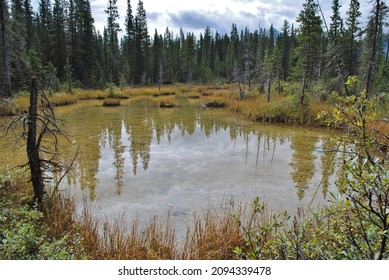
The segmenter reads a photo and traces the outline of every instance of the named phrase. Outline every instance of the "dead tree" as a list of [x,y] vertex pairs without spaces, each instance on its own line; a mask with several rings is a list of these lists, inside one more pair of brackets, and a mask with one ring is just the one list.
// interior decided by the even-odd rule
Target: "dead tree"
[[34,200],[41,204],[45,191],[43,173],[41,166],[41,161],[39,151],[43,135],[39,135],[39,137],[37,140],[37,131],[38,109],[38,89],[37,80],[34,76],[31,81],[30,96],[30,102],[28,118],[27,146],[27,152],[29,167],[30,167],[31,179],[34,191]]
[[69,141],[69,139],[63,131],[58,125],[59,121],[56,116],[52,107],[43,90],[41,90],[36,77],[32,77],[31,81],[30,96],[30,102],[29,111],[15,118],[9,126],[7,130],[14,130],[17,126],[22,125],[22,133],[16,142],[22,139],[26,139],[26,147],[28,162],[25,166],[29,166],[34,193],[34,202],[41,206],[46,193],[45,184],[47,181],[52,179],[49,174],[65,171],[60,179],[54,187],[56,191],[60,183],[70,170],[76,158],[78,150],[67,169],[58,163],[59,137],[64,137]]
[[5,95],[11,98],[12,94],[11,71],[10,72],[8,42],[8,34],[6,26],[7,19],[6,18],[6,5],[4,1],[0,1],[0,45],[1,58],[0,65],[0,95]]

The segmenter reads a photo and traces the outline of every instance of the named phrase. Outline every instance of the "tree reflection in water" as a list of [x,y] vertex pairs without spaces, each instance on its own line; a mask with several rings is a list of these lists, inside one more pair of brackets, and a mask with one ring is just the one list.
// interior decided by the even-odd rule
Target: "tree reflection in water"
[[[137,202],[142,203],[144,199],[165,199],[168,205],[177,200],[187,201],[187,196],[193,195],[224,196],[253,197],[257,195],[266,194],[268,200],[278,200],[280,205],[291,203],[293,190],[298,201],[302,200],[309,190],[310,196],[317,195],[317,186],[320,185],[322,198],[326,196],[329,188],[333,187],[336,157],[333,153],[326,153],[322,151],[334,150],[337,144],[329,140],[331,134],[325,130],[267,125],[245,121],[221,109],[203,111],[195,101],[176,96],[176,108],[159,109],[157,99],[145,98],[130,100],[121,107],[103,108],[92,102],[83,103],[67,108],[57,108],[68,132],[74,140],[72,146],[63,145],[62,150],[64,160],[80,147],[79,154],[73,171],[69,173],[64,188],[71,186],[89,191],[89,199],[103,198],[110,195],[112,188],[117,197],[126,197],[125,203]],[[0,154],[0,161],[11,157],[8,149],[1,149]],[[7,144],[2,137],[2,147]]]

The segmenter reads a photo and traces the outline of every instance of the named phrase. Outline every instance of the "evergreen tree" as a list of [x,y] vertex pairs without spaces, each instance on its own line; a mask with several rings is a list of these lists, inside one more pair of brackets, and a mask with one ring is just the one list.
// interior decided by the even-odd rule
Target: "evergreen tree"
[[344,84],[346,76],[344,72],[343,53],[342,46],[341,42],[343,38],[343,21],[340,15],[340,11],[341,5],[339,4],[339,0],[333,0],[332,7],[332,12],[330,28],[329,33],[329,44],[327,52],[327,76],[333,81],[329,84],[333,86],[332,90],[340,91],[343,84]]
[[108,0],[108,6],[106,12],[108,16],[107,19],[108,53],[107,61],[107,65],[109,73],[109,78],[111,83],[119,84],[119,47],[118,32],[121,31],[120,26],[118,22],[119,16],[117,4],[117,0]]
[[147,21],[146,12],[143,6],[143,1],[139,0],[137,8],[137,12],[135,17],[135,21],[134,28],[135,26],[134,47],[134,69],[133,73],[134,77],[133,79],[134,83],[138,85],[142,83],[142,82],[147,83],[148,70],[149,62],[149,47],[150,43],[147,25]]
[[48,64],[52,57],[51,46],[51,40],[50,36],[51,32],[50,30],[52,25],[51,23],[52,19],[52,15],[51,0],[40,0],[39,5],[38,31],[39,45],[39,49],[42,62],[46,65]]
[[11,23],[11,29],[9,35],[9,43],[11,47],[10,66],[10,70],[12,74],[12,85],[13,89],[17,91],[23,89],[28,85],[29,79],[26,74],[27,73],[26,56],[26,51],[25,47],[27,34],[26,33],[26,27],[23,4],[21,0],[12,0],[12,5],[11,12],[12,18]]
[[152,47],[151,63],[152,65],[151,80],[153,84],[157,84],[160,87],[162,83],[163,73],[164,69],[163,60],[163,38],[162,36],[158,34],[157,30],[155,30],[155,32]]
[[364,88],[366,91],[366,97],[369,98],[373,95],[373,82],[374,76],[378,67],[379,61],[381,56],[383,23],[386,16],[388,12],[388,8],[383,0],[374,0],[373,3],[373,8],[371,14],[366,32],[365,45],[365,54],[364,61],[365,69],[360,70],[364,73]]
[[312,0],[306,0],[303,6],[303,10],[301,11],[297,20],[300,24],[298,40],[299,44],[298,50],[302,81],[302,90],[300,96],[300,104],[303,105],[305,100],[305,91],[312,81],[318,78],[318,76],[320,69],[320,64],[321,44],[320,46],[322,31],[321,24],[322,22],[320,16],[318,16],[318,5]]
[[347,62],[346,64],[349,76],[356,75],[358,67],[358,64],[357,64],[359,56],[359,51],[357,47],[357,40],[356,40],[359,35],[361,31],[359,18],[361,17],[360,4],[359,0],[351,0],[350,3],[349,9],[347,12],[347,17],[346,21],[347,27],[346,33],[347,55]]
[[126,79],[127,83],[131,84],[133,82],[134,72],[133,74],[134,69],[133,64],[134,66],[135,59],[134,55],[135,53],[134,49],[135,39],[135,27],[133,13],[132,9],[131,2],[130,0],[127,0],[127,11],[125,20],[126,32],[125,44],[123,48],[123,54],[126,65],[129,65],[126,67],[128,72],[127,74],[124,70],[124,76]]
[[180,71],[179,68],[179,61],[178,63],[176,58],[180,56],[176,54],[176,43],[174,42],[173,33],[168,30],[170,29],[166,28],[166,30],[164,34],[163,43],[163,54],[165,69],[163,77],[163,80],[167,83],[171,83],[177,80],[177,76]]
[[241,58],[239,56],[240,42],[238,32],[238,30],[236,24],[232,24],[230,35],[230,42],[227,48],[226,57],[226,72],[228,76],[228,81],[230,82],[234,79],[235,73],[234,69],[237,64],[237,60]]
[[64,4],[63,0],[55,0],[53,8],[53,12],[51,32],[51,40],[53,56],[53,63],[57,70],[58,79],[59,77],[62,81],[65,77],[65,68],[67,55],[65,25]]
[[257,71],[259,92],[264,94],[265,90],[266,75],[265,66],[266,54],[268,42],[268,38],[266,32],[266,30],[262,29],[260,29],[259,33],[259,37],[257,51]]
[[200,39],[198,53],[198,62],[200,73],[200,78],[202,83],[209,83],[212,78],[212,74],[214,67],[214,54],[212,49],[214,44],[212,37],[212,33],[210,28],[208,25],[204,33],[204,36],[200,35]]
[[69,33],[71,63],[73,70],[73,77],[79,84],[81,86],[89,88],[94,87],[95,83],[94,74],[95,66],[95,49],[92,47],[95,46],[94,24],[94,20],[92,16],[90,4],[89,0],[74,0],[74,5],[72,5],[70,1],[69,10]]
[[249,31],[248,27],[246,27],[243,38],[242,43],[242,56],[243,62],[242,60],[243,72],[243,82],[248,85],[250,92],[252,89],[252,80],[254,76],[255,72],[255,57],[256,51],[254,37],[253,33]]
[[290,68],[291,45],[289,34],[289,27],[290,29],[289,22],[285,19],[282,29],[281,42],[280,40],[281,48],[281,57],[282,55],[281,62],[281,67],[280,71],[281,79],[283,80],[287,80],[289,74]]
[[24,0],[23,4],[24,14],[24,20],[26,31],[26,51],[30,50],[33,46],[34,38],[34,30],[33,19],[34,19],[32,7],[31,2],[31,0]]
[[186,37],[182,38],[181,39],[183,43],[181,50],[181,62],[184,79],[185,82],[192,84],[194,79],[194,74],[196,66],[196,51],[195,47],[196,43],[195,37],[193,33],[188,33]]

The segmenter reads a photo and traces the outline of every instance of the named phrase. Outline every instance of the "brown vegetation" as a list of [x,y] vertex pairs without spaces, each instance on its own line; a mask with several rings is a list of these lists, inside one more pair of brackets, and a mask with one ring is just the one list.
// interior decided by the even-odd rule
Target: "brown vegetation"
[[115,99],[111,98],[109,99],[105,99],[103,103],[103,106],[106,107],[114,107],[121,106],[121,103],[119,99]]

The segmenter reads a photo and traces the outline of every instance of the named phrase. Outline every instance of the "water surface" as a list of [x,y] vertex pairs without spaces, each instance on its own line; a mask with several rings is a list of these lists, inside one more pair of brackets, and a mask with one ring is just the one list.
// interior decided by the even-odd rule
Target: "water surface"
[[[176,97],[177,108],[164,109],[158,108],[158,99],[144,98],[122,102],[123,106],[115,108],[103,108],[100,101],[80,102],[75,106],[57,108],[57,112],[63,121],[63,126],[69,134],[72,144],[63,144],[61,148],[63,162],[68,163],[79,146],[79,153],[73,169],[61,184],[61,189],[73,194],[81,201],[87,199],[103,214],[112,217],[122,213],[132,218],[136,217],[147,219],[155,215],[164,215],[169,211],[173,219],[184,221],[196,211],[234,201],[250,201],[259,195],[273,210],[286,210],[294,212],[296,208],[325,203],[330,191],[334,191],[335,169],[335,154],[329,151],[336,149],[336,143],[331,140],[332,132],[328,130],[252,123],[222,109],[204,110],[198,106],[200,101]],[[2,136],[0,142],[0,166],[10,166],[25,160],[23,147],[13,151],[10,147],[13,142],[12,138]]]

